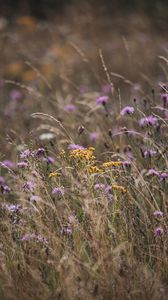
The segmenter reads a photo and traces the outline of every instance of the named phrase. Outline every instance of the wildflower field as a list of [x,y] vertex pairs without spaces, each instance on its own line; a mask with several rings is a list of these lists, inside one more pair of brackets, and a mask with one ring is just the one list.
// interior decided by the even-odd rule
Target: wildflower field
[[92,10],[87,3],[85,7],[70,7],[64,13],[49,21],[36,19],[28,15],[17,16],[10,19],[0,17],[0,49],[1,53],[0,72],[0,241],[0,300],[93,300],[125,300],[168,300],[168,94],[168,52],[167,27],[156,28],[150,19],[144,15],[135,15],[127,13],[123,19],[120,15],[108,18],[98,9]]

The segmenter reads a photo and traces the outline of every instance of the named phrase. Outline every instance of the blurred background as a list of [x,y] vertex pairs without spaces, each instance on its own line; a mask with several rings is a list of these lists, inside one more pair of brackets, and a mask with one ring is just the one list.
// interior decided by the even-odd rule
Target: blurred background
[[[37,1],[31,0],[0,0],[0,51],[1,55],[0,70],[0,126],[3,137],[12,130],[16,139],[20,136],[25,137],[34,126],[29,114],[40,111],[59,116],[63,120],[66,105],[79,100],[84,95],[94,103],[95,93],[100,93],[103,87],[109,84],[100,53],[102,53],[105,66],[107,67],[112,83],[123,102],[128,103],[142,90],[148,93],[154,88],[158,87],[160,82],[165,82],[166,75],[165,62],[168,52],[168,42],[167,38],[168,26],[168,5],[167,0],[125,0],[92,0],[88,1],[76,0],[41,0]],[[8,118],[8,123],[4,128],[4,121]],[[2,143],[5,144],[5,140],[1,138]],[[80,115],[78,122],[82,119]]]
[[143,12],[142,11],[151,16],[157,16],[161,18],[167,18],[168,14],[167,9],[167,0],[144,0],[140,1],[136,0],[126,0],[128,1],[120,0],[121,1],[113,0],[92,0],[88,1],[80,0],[41,0],[37,1],[29,0],[5,0],[7,1],[1,0],[1,14],[5,13],[10,16],[15,13],[22,13],[31,14],[37,17],[42,17],[40,18],[48,17],[57,13],[61,10],[70,5],[78,6],[83,5],[87,2],[96,9],[99,5],[110,14],[113,14],[119,11],[121,12],[126,11],[133,11],[135,10]]

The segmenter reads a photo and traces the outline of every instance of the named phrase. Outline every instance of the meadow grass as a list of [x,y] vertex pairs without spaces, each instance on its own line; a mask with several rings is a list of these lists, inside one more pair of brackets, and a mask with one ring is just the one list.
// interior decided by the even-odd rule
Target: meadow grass
[[[1,140],[0,185],[1,189],[0,254],[0,300],[26,299],[49,300],[56,299],[155,299],[167,299],[168,285],[168,228],[167,224],[168,166],[167,141],[168,109],[167,62],[165,45],[158,51],[160,44],[160,36],[154,48],[151,40],[143,55],[137,47],[139,37],[150,41],[150,34],[144,35],[145,25],[141,23],[140,29],[131,28],[129,38],[117,37],[113,32],[114,42],[112,46],[106,45],[104,50],[98,50],[100,43],[97,39],[96,51],[91,48],[87,56],[87,42],[85,51],[72,40],[60,45],[52,44],[45,53],[41,53],[40,34],[46,31],[45,24],[39,25],[30,17],[18,18],[13,30],[17,32],[16,36],[7,42],[17,49],[16,53],[3,53],[6,60],[11,57],[13,61],[5,62],[1,72],[1,102],[3,107],[1,111]],[[116,53],[117,63],[113,57],[114,69],[109,60],[108,47],[120,47],[122,40],[125,58],[121,54]],[[25,39],[26,46],[31,45],[30,51],[22,45],[19,49],[16,41]],[[68,28],[59,28],[59,34],[67,34]],[[84,25],[88,14],[81,25],[85,35]]]

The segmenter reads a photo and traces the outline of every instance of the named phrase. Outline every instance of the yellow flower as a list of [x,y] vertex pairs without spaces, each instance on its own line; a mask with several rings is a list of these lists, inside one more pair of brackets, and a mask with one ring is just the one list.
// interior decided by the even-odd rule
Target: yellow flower
[[114,184],[113,183],[112,188],[120,191],[123,193],[126,193],[127,191],[124,187],[119,185]]
[[49,178],[54,177],[62,175],[61,174],[57,172],[53,172],[48,175]]
[[101,165],[105,168],[114,167],[115,167],[123,165],[123,162],[119,161],[108,161],[110,162],[106,162]]
[[59,154],[61,158],[62,157],[65,157],[66,152],[64,151],[66,150],[61,150]]
[[90,174],[101,173],[104,171],[96,166],[90,166],[88,169],[88,171]]
[[90,148],[82,149],[75,149],[70,151],[70,158],[76,158],[78,159],[90,161],[95,159],[95,156],[93,155],[93,151],[96,149],[91,147]]

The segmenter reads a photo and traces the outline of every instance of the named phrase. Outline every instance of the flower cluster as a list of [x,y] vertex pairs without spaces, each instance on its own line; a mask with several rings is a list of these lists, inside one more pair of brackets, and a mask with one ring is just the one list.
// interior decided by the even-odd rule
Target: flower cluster
[[127,191],[125,188],[125,187],[119,185],[113,184],[112,183],[112,188],[115,190],[121,191],[122,193],[126,193]]
[[60,176],[61,174],[58,172],[51,172],[48,176],[49,178],[56,177]]
[[35,233],[26,233],[28,234],[24,234],[21,239],[22,242],[28,242],[33,241],[37,243],[41,243],[45,245],[46,246],[48,246],[48,241],[46,237],[39,235]]
[[90,174],[102,173],[103,171],[103,170],[96,166],[89,166],[88,169],[87,169]]
[[95,155],[94,157],[93,153],[95,149],[96,148],[90,147],[89,148],[79,149],[75,149],[70,151],[70,158],[71,158],[87,161],[93,161],[95,159]]
[[123,162],[119,161],[108,161],[110,162],[106,162],[102,164],[102,167],[106,168],[117,167],[124,165],[123,164]]

